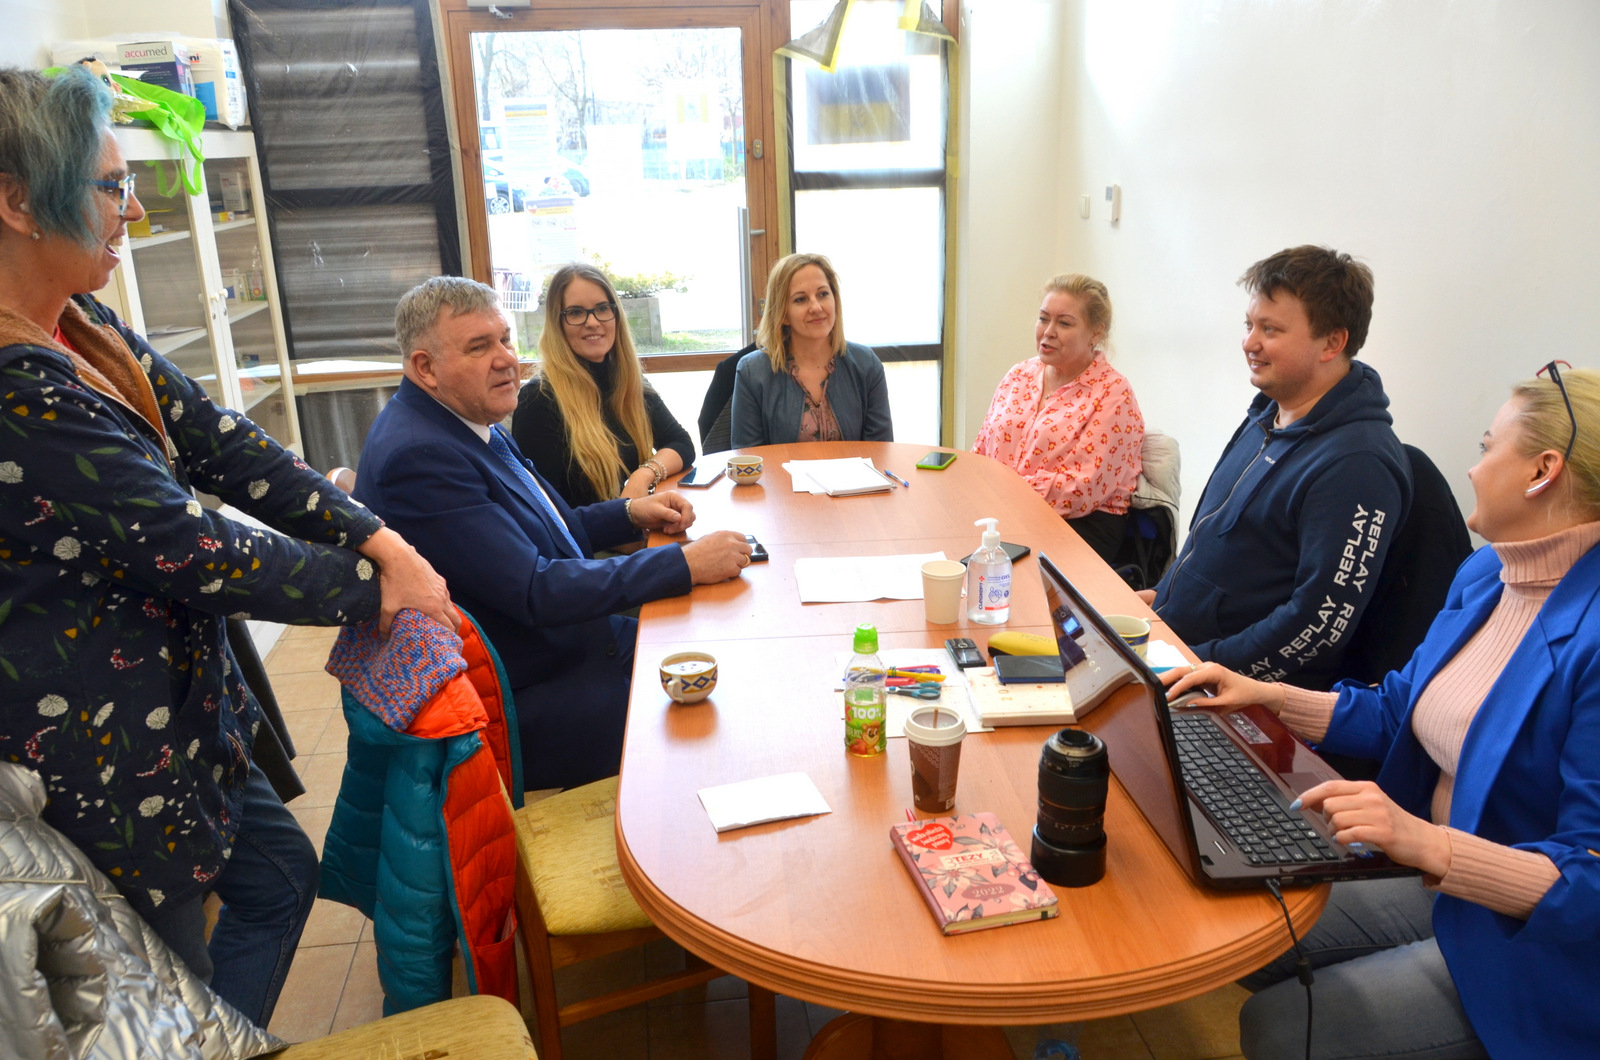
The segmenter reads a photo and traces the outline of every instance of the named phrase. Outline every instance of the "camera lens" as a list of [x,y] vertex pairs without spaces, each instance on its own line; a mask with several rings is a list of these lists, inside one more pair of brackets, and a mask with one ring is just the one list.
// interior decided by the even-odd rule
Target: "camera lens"
[[1066,886],[1087,886],[1104,876],[1106,839],[1103,824],[1110,765],[1103,742],[1091,732],[1067,728],[1052,735],[1043,746],[1039,768],[1039,813],[1033,836],[1031,859],[1042,878],[1051,883]]

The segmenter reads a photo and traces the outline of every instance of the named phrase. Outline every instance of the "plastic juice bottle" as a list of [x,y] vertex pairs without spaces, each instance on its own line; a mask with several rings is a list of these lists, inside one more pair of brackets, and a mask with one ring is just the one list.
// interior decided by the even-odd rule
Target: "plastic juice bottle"
[[846,670],[844,684],[845,718],[845,747],[849,753],[864,757],[877,756],[886,750],[885,669],[878,653],[878,637],[874,624],[861,624],[855,629],[853,653]]
[[1012,572],[1012,561],[1001,546],[996,518],[986,518],[975,521],[975,526],[985,527],[980,547],[968,560],[968,584],[969,620],[983,624],[1003,624],[1009,619]]

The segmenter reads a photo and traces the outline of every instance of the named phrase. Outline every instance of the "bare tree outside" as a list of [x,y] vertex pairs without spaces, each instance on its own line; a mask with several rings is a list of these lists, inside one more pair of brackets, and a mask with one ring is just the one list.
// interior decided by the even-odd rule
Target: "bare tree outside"
[[[736,137],[743,126],[743,102],[740,52],[726,47],[702,33],[682,30],[664,30],[657,33],[658,45],[656,64],[637,72],[641,83],[656,92],[665,92],[671,81],[696,81],[713,83],[722,114],[725,136]],[[742,176],[742,166],[737,165],[730,177]]]
[[473,34],[473,41],[480,120],[492,120],[493,99],[522,96],[548,96],[555,103],[564,134],[559,148],[585,156],[589,148],[587,128],[592,118],[594,99],[583,31]]

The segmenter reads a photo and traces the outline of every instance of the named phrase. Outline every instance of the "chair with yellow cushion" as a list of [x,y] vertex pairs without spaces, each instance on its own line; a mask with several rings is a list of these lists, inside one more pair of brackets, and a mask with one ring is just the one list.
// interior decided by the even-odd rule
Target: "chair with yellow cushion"
[[[516,906],[539,1026],[540,1051],[545,1060],[562,1060],[561,1028],[718,978],[725,973],[688,953],[684,971],[563,1006],[556,1001],[555,970],[664,937],[630,895],[620,872],[615,844],[615,812],[618,781],[614,776],[531,803],[514,813],[518,845]],[[771,1056],[775,1050],[772,994],[750,987],[752,1057]]]
[[355,1058],[415,1058],[456,1056],[482,1060],[539,1060],[517,1008],[502,999],[484,994],[438,1002],[315,1040],[294,1045],[274,1055],[274,1060],[351,1060]]

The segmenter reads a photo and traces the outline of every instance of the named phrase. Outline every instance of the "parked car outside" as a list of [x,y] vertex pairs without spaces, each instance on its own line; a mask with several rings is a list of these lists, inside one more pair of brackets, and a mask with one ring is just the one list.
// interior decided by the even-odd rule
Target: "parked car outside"
[[534,197],[529,189],[498,166],[486,162],[483,166],[486,208],[488,213],[495,215],[523,211],[526,199]]

